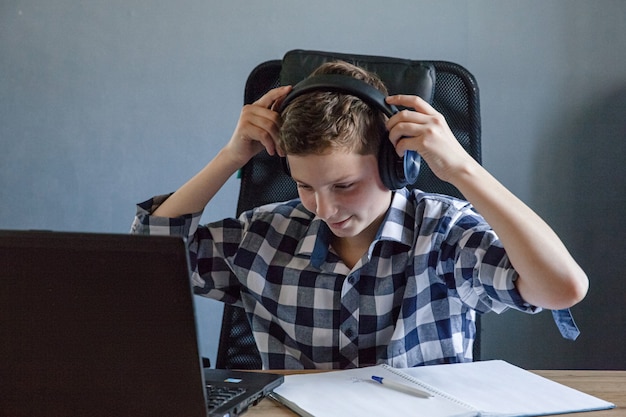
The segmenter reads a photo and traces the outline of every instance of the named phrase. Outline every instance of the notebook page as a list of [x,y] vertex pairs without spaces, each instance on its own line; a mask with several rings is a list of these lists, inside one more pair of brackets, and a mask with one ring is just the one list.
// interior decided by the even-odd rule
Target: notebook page
[[368,415],[380,417],[391,416],[444,417],[466,417],[477,416],[478,412],[460,403],[438,396],[427,398],[421,398],[387,388],[371,380],[373,374],[408,384],[410,383],[382,366],[320,373],[291,375],[286,376],[283,384],[274,390],[275,397],[301,415],[322,416],[362,417]]
[[402,369],[401,371],[421,381],[437,387],[451,395],[464,401],[482,411],[481,416],[502,416],[511,415],[520,416],[557,414],[578,411],[586,411],[612,408],[613,404],[529,372],[503,361],[496,360],[450,365],[441,365]]

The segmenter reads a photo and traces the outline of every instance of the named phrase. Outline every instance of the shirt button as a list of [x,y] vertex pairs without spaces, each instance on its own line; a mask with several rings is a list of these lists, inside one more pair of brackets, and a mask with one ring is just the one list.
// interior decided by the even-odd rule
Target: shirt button
[[350,285],[354,285],[354,284],[356,280],[356,278],[352,275],[348,277],[348,282]]
[[346,337],[351,338],[352,338],[353,334],[353,332],[352,328],[348,328],[345,332]]

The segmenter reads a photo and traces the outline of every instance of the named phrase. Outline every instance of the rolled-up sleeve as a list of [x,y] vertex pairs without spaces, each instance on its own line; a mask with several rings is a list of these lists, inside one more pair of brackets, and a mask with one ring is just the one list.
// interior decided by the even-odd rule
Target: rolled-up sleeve
[[191,280],[194,287],[194,293],[233,304],[240,304],[240,284],[232,270],[230,261],[236,252],[241,238],[242,228],[241,223],[234,219],[229,219],[200,226],[201,212],[188,214],[173,218],[154,216],[154,212],[171,194],[154,197],[137,205],[135,217],[131,226],[131,234],[176,236],[185,237],[187,241],[191,273]]
[[[462,299],[478,311],[492,311],[499,313],[511,308],[530,313],[536,313],[538,309],[523,300],[517,289],[515,282],[519,276],[511,263],[506,252],[502,246],[498,238],[493,231],[468,231],[469,238],[463,239],[456,261],[456,275],[457,287]],[[472,242],[480,242],[475,246]],[[485,310],[484,306],[489,306]]]
[[446,237],[443,244],[441,253],[442,259],[447,266],[446,270],[453,273],[448,275],[448,282],[465,304],[476,311],[483,313],[490,311],[500,313],[510,308],[530,313],[535,313],[541,310],[535,306],[529,304],[522,298],[515,284],[518,274],[511,263],[509,258],[497,235],[480,215],[468,205],[457,211],[452,210],[446,214],[449,219]]
[[136,213],[135,217],[131,226],[130,234],[153,235],[162,235],[179,236],[191,239],[197,230],[203,212],[193,213],[174,218],[160,217],[153,215],[154,211],[172,194],[167,194],[154,197],[141,203],[137,204]]

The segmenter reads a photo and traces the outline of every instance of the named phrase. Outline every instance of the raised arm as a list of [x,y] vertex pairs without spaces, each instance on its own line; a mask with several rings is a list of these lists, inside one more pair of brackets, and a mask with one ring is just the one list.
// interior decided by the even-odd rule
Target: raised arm
[[157,209],[152,215],[164,217],[176,217],[186,214],[198,212],[202,210],[231,176],[261,150],[266,149],[271,155],[276,152],[275,142],[280,128],[280,115],[273,110],[274,105],[289,92],[290,87],[279,87],[268,92],[253,104],[244,106],[235,130],[230,140],[204,168],[180,188],[161,205]]
[[400,156],[407,149],[417,150],[439,178],[454,185],[481,214],[498,235],[514,267],[519,275],[516,285],[523,299],[532,305],[552,309],[560,309],[570,307],[583,299],[588,289],[588,279],[584,272],[571,256],[565,246],[553,230],[532,210],[499,182],[467,153],[454,137],[443,116],[417,96],[392,96],[387,99],[388,103],[416,109],[413,111],[401,111],[388,121],[389,136]]

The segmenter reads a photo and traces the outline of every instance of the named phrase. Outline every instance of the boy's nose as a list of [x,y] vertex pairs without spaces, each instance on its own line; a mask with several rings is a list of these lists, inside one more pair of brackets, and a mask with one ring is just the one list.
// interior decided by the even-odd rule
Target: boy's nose
[[324,195],[317,193],[316,196],[316,213],[321,219],[326,220],[330,219],[336,212],[336,207],[333,200],[330,196]]

